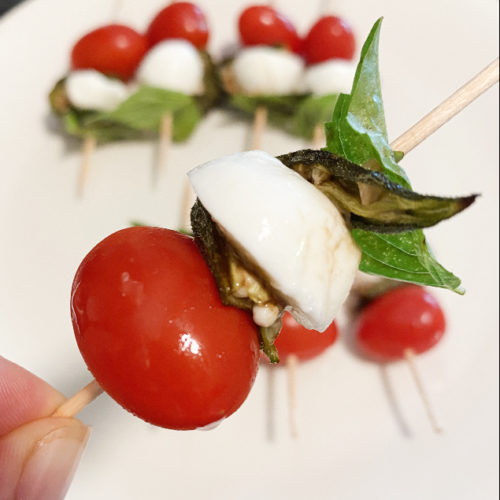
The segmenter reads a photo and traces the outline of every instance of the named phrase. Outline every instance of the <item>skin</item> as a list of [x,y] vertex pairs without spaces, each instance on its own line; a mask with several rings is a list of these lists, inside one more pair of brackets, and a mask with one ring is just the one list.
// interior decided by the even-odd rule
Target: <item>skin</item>
[[16,499],[31,500],[56,500],[64,498],[73,476],[89,435],[89,429],[78,420],[73,418],[50,417],[55,409],[65,400],[64,396],[30,372],[0,356],[0,500],[12,500]]

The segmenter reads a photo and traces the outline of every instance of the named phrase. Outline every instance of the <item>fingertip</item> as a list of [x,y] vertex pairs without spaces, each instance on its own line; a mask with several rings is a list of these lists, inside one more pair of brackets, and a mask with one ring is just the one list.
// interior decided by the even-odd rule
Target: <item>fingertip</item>
[[82,424],[79,420],[72,418],[57,418],[49,417],[27,424],[12,432],[0,440],[0,470],[0,483],[3,489],[12,493],[12,498],[22,498],[26,500],[55,500],[64,498],[86,445],[90,434],[90,428]]
[[44,381],[24,368],[0,356],[0,436],[4,435],[27,422],[50,415],[65,400],[64,396]]

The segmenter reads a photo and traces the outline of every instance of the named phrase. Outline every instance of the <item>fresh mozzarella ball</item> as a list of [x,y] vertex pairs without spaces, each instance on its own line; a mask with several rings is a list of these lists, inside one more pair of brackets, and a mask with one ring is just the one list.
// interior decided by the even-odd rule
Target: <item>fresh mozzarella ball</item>
[[203,89],[204,66],[203,61],[198,51],[190,42],[180,39],[169,39],[157,44],[147,53],[138,69],[137,78],[142,83],[151,86],[179,92],[189,95],[200,94]]
[[350,93],[355,73],[356,67],[353,63],[343,60],[334,59],[307,67],[304,78],[306,89],[316,95],[324,95],[342,93]]
[[[188,173],[192,185],[201,202],[228,239],[253,265],[257,265],[269,279],[270,285],[284,297],[295,319],[307,328],[323,331],[330,325],[347,296],[359,265],[361,253],[351,236],[340,213],[325,195],[298,174],[267,153],[259,151],[250,151],[229,156],[209,162],[194,169]],[[259,315],[263,312],[258,310],[253,313]]]
[[71,104],[77,108],[100,111],[110,111],[114,109],[128,97],[128,91],[126,85],[122,82],[118,80],[110,79],[98,71],[89,69],[90,70],[79,70],[71,72],[66,79],[65,86],[67,96]]
[[299,92],[304,67],[302,59],[298,56],[285,50],[266,46],[255,46],[248,48],[242,49],[233,62],[233,68],[235,79],[244,92],[253,95],[287,95]]

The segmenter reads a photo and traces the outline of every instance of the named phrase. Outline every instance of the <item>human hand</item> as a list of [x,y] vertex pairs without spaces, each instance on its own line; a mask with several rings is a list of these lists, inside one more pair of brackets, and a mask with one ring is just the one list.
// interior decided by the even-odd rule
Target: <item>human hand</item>
[[0,356],[0,500],[56,500],[64,498],[90,434],[89,428],[75,418],[51,417],[55,409],[65,401],[64,396],[30,372]]

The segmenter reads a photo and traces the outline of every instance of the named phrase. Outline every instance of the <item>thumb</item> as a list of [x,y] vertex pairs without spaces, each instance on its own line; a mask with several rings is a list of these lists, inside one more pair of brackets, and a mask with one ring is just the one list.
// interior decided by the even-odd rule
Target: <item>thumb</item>
[[0,439],[0,500],[20,499],[25,500],[56,500],[64,498],[90,434],[90,429],[74,418],[48,417],[36,420],[17,428]]

